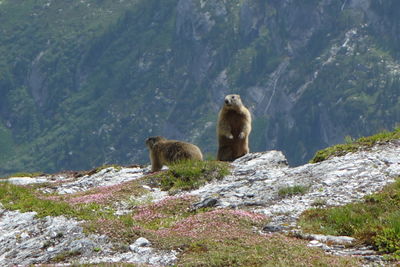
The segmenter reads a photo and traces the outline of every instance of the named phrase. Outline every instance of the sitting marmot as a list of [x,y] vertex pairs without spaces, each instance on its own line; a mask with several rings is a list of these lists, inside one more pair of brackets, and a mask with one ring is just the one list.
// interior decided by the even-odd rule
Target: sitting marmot
[[149,149],[149,153],[152,166],[152,172],[155,172],[161,170],[162,166],[168,164],[187,159],[199,160],[203,160],[203,156],[201,150],[196,146],[192,144],[184,142],[173,140],[168,140],[163,137],[159,136],[149,137],[146,141],[146,145]]
[[251,115],[248,109],[242,104],[240,96],[232,94],[225,97],[224,104],[218,115],[217,130],[218,141],[219,145],[218,149],[217,160],[224,161],[232,161],[248,153],[249,152],[248,139],[251,129]]

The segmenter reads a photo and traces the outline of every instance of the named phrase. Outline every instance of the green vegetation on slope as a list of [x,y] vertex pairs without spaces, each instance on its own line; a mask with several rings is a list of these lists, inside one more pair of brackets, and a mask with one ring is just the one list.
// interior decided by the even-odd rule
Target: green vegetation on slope
[[103,217],[106,213],[99,210],[100,208],[97,204],[83,205],[73,207],[67,203],[63,202],[54,201],[44,198],[44,196],[33,189],[1,182],[0,185],[0,201],[6,209],[13,210],[18,210],[21,212],[37,212],[37,217],[54,216],[60,216],[62,215],[79,219],[85,219],[87,220],[96,217]]
[[392,12],[398,5],[394,0],[376,1],[367,12],[375,12],[379,19],[373,20],[339,1],[308,1],[301,5],[294,1],[282,6],[279,1],[210,1],[146,0],[124,1],[107,0],[65,1],[31,0],[7,0],[0,5],[0,123],[0,137],[6,136],[0,143],[0,175],[21,172],[43,171],[49,173],[69,169],[87,169],[104,164],[122,164],[143,163],[149,160],[143,141],[150,135],[163,135],[196,143],[206,153],[216,154],[215,124],[219,102],[224,93],[240,93],[254,113],[253,130],[250,140],[251,151],[271,149],[284,150],[290,164],[300,164],[311,158],[316,150],[342,141],[344,135],[365,136],[382,129],[392,129],[400,119],[399,88],[398,17]]
[[[198,198],[191,196],[169,197],[155,203],[133,202],[132,199],[142,198],[149,192],[143,189],[142,184],[147,184],[153,177],[147,176],[139,180],[117,185],[93,189],[89,191],[67,195],[51,195],[45,194],[38,190],[47,184],[24,187],[12,185],[5,183],[0,183],[0,201],[6,209],[14,210],[18,209],[22,212],[35,211],[39,217],[62,215],[86,221],[82,223],[86,232],[107,235],[116,245],[115,249],[125,251],[128,245],[133,243],[138,237],[145,237],[152,242],[152,247],[169,250],[179,250],[177,266],[335,266],[358,266],[360,261],[351,258],[327,255],[321,250],[307,247],[306,242],[294,238],[277,235],[262,235],[254,229],[260,229],[269,219],[263,215],[241,210],[204,208],[197,210],[192,209],[194,203],[198,202]],[[192,176],[194,168],[203,173],[214,173],[216,168],[213,161],[209,164],[194,167],[189,163],[189,169],[179,166],[177,172]],[[114,214],[115,206],[120,201],[131,201],[131,213],[119,216]],[[53,259],[53,261],[70,261],[79,256],[70,251],[66,251]],[[227,166],[219,166],[223,171]],[[173,177],[175,183],[177,178]]]
[[320,162],[335,156],[342,156],[350,152],[355,152],[361,149],[367,149],[373,146],[378,143],[383,143],[388,142],[392,140],[400,139],[400,128],[398,128],[392,132],[384,131],[372,136],[359,138],[359,139],[346,144],[339,144],[316,152],[315,156],[310,160],[310,163],[315,163]]
[[215,179],[221,179],[230,173],[229,168],[229,164],[225,162],[215,161],[182,161],[171,165],[167,171],[158,174],[154,177],[157,182],[161,185],[162,190],[169,191],[173,193],[182,190],[189,190],[196,189],[208,182],[209,182]]
[[348,204],[342,207],[336,207],[325,209],[314,209],[304,212],[300,220],[300,224],[303,230],[308,232],[335,235],[341,235],[352,236],[360,240],[360,242],[372,245],[381,252],[388,254],[388,258],[400,260],[400,214],[399,210],[400,202],[400,179],[397,179],[396,183],[386,186],[381,192],[366,196],[363,202]]
[[296,195],[304,195],[309,190],[309,186],[301,185],[296,185],[294,186],[284,187],[280,189],[279,188],[278,195],[281,197],[288,197]]

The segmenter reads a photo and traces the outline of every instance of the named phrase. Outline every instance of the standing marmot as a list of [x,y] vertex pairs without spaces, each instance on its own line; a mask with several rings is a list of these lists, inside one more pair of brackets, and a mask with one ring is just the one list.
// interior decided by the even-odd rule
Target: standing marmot
[[232,94],[225,97],[224,104],[218,115],[217,130],[218,141],[219,145],[218,150],[217,160],[224,161],[232,161],[248,153],[249,152],[248,139],[251,129],[251,115],[248,109],[243,104],[239,95]]
[[203,160],[203,156],[201,150],[196,146],[192,144],[184,142],[173,140],[168,140],[163,137],[159,136],[149,137],[146,141],[146,145],[149,149],[149,153],[152,166],[152,172],[161,170],[162,166],[168,164],[182,160],[186,159]]

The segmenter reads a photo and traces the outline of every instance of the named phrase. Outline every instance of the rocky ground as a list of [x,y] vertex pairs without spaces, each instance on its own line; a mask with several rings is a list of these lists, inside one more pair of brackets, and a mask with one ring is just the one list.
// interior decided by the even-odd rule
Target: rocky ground
[[[367,151],[361,151],[334,158],[315,164],[308,164],[293,168],[288,166],[284,155],[278,151],[272,151],[248,154],[232,163],[232,174],[219,181],[213,181],[198,189],[183,194],[198,196],[200,200],[193,208],[209,206],[248,210],[267,215],[271,218],[270,223],[264,227],[263,231],[289,233],[310,240],[309,246],[319,247],[329,253],[340,255],[358,255],[374,263],[378,263],[382,260],[374,251],[367,247],[349,247],[345,246],[354,240],[348,237],[338,237],[304,234],[299,231],[296,222],[302,212],[317,205],[324,206],[341,205],[360,200],[363,196],[377,191],[400,176],[400,141],[394,141],[388,144],[378,145]],[[164,266],[171,265],[177,260],[178,251],[164,251],[153,248],[151,243],[145,238],[140,238],[130,245],[129,250],[124,252],[114,252],[112,242],[104,235],[86,235],[78,221],[61,216],[55,217],[35,218],[35,212],[22,213],[7,210],[0,204],[0,266],[25,265],[39,263],[45,263],[66,251],[80,253],[80,263],[115,262],[128,262]],[[88,173],[84,175],[58,174],[33,178],[25,177],[17,177],[0,180],[19,185],[39,183],[50,183],[42,189],[44,193],[66,195],[99,187],[117,185],[127,181],[138,179],[149,173],[149,168],[137,166],[128,168],[106,168],[96,173]],[[169,195],[159,189],[144,185],[147,198],[155,202],[165,198]],[[307,190],[303,195],[286,196],[279,193],[282,189],[299,185]],[[129,213],[129,205],[122,202],[117,205],[117,214]]]

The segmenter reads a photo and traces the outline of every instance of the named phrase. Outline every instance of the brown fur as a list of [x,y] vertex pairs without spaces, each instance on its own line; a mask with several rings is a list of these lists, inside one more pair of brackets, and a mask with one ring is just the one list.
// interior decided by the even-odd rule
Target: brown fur
[[239,95],[226,95],[224,105],[220,111],[218,116],[217,129],[217,134],[219,146],[218,149],[217,160],[224,161],[232,161],[248,153],[249,153],[248,138],[251,131],[251,115],[248,109],[242,103]]
[[182,160],[188,159],[199,160],[203,160],[203,156],[201,150],[196,146],[192,144],[180,141],[174,140],[168,140],[160,136],[150,137],[151,138],[146,139],[146,145],[149,149],[149,153],[152,166],[152,172],[161,170],[162,166],[176,162]]

